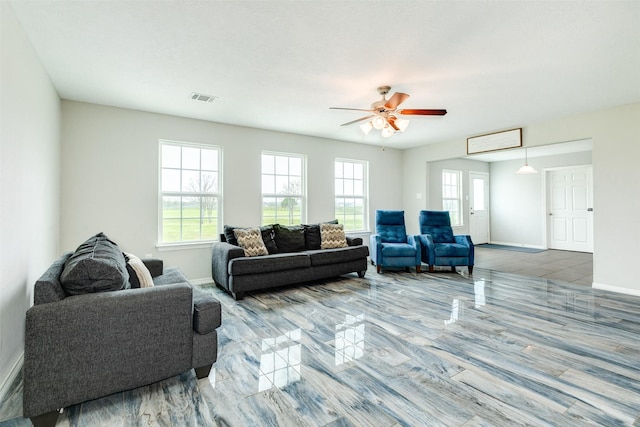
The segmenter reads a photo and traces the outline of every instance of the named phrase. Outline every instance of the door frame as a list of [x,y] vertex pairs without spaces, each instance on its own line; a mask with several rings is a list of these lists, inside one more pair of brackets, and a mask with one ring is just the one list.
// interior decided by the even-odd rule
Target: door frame
[[471,235],[471,225],[470,208],[473,203],[472,197],[473,193],[472,184],[472,174],[481,175],[484,177],[485,182],[487,189],[485,193],[485,203],[487,239],[487,243],[491,243],[491,229],[490,225],[491,221],[491,212],[490,193],[491,189],[490,178],[490,172],[472,171],[471,169],[468,173],[468,190],[467,194],[469,195],[466,215],[467,215],[469,226],[469,235]]
[[[548,173],[556,171],[576,169],[586,167],[591,167],[592,185],[591,191],[593,199],[593,164],[583,164],[579,165],[576,165],[557,167],[542,168],[542,188],[543,192],[542,215],[543,243],[543,248],[549,250],[549,227],[548,214],[549,204],[548,177]],[[595,221],[592,220],[591,226],[592,228],[592,239],[594,234]],[[595,215],[595,212],[591,213]]]

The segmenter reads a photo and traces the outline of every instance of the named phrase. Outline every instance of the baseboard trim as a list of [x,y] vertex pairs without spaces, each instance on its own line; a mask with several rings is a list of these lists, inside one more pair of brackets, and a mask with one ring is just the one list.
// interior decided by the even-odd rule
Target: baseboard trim
[[623,294],[635,296],[640,296],[640,290],[608,285],[594,282],[592,284],[592,288],[595,289],[608,291]]
[[19,373],[22,368],[24,361],[24,352],[21,353],[9,372],[8,376],[6,377],[0,385],[0,402],[5,401],[7,397],[11,387],[16,379]]
[[192,279],[188,280],[194,285],[198,285],[209,284],[213,283],[213,279],[211,278],[201,278],[199,279]]
[[495,241],[491,240],[489,243],[491,244],[509,246],[526,248],[535,249],[545,250],[548,249],[544,246],[540,245],[527,245],[519,243],[507,242]]

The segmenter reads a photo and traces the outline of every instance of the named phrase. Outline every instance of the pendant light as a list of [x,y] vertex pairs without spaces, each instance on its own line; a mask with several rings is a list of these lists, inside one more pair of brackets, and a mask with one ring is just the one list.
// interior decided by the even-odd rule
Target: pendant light
[[524,174],[522,175],[530,174],[534,174],[539,173],[534,168],[528,165],[528,161],[527,148],[525,148],[525,164],[519,168],[516,172],[516,174]]

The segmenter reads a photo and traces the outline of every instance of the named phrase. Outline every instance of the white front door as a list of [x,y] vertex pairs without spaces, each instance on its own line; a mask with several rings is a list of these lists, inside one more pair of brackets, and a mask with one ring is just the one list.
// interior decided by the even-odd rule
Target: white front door
[[470,209],[469,214],[469,225],[471,238],[474,244],[481,244],[489,242],[489,174],[482,172],[469,172],[469,205]]
[[548,248],[553,249],[587,252],[593,252],[592,165],[550,171],[547,172],[547,198],[548,214],[547,212]]

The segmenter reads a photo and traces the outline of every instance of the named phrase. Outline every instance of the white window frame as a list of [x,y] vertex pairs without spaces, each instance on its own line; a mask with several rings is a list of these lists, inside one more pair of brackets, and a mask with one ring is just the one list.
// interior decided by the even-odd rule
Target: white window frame
[[[158,240],[157,249],[163,250],[185,246],[191,247],[196,246],[208,247],[210,243],[219,239],[222,221],[223,203],[222,191],[223,187],[222,178],[223,180],[222,161],[223,152],[221,146],[160,139],[159,144],[159,174],[158,183],[159,187],[158,206]],[[207,217],[200,205],[200,226],[198,239],[184,239],[183,233],[184,218],[180,210],[180,216],[175,218],[180,221],[180,236],[178,240],[164,241],[164,197],[197,197],[215,197],[217,201],[217,214],[212,219]],[[183,168],[181,157],[180,166],[164,167],[163,162],[163,146],[170,146],[179,147],[181,156],[183,148],[217,151],[217,170],[203,170],[201,156],[199,168]],[[185,191],[182,184],[184,172],[204,172],[217,172],[217,192],[211,191]],[[163,174],[165,170],[179,171],[179,189],[163,190]],[[202,238],[202,225],[207,221],[216,220],[215,229],[212,237]]]
[[[340,224],[344,224],[345,231],[350,232],[368,232],[368,162],[360,160],[336,158],[334,162],[334,213]],[[339,200],[343,201],[341,206],[345,206],[348,199],[361,201],[362,209],[361,221],[362,227],[358,228],[350,226],[355,221],[356,215],[350,216],[354,219],[348,222],[346,214],[338,215],[339,205]],[[345,175],[345,165],[350,165],[353,167],[357,165],[361,166],[363,176],[355,177],[352,173],[351,177]],[[360,194],[357,194],[357,188],[361,188]],[[337,170],[340,165],[341,171]],[[360,186],[358,181],[361,181]]]
[[[276,223],[283,225],[294,225],[306,222],[306,208],[307,204],[306,189],[306,156],[301,154],[266,151],[262,151],[261,156],[261,223],[264,225]],[[271,216],[265,217],[265,198],[276,199],[276,205],[281,205],[282,201],[286,199],[300,199],[300,219],[294,219],[293,212],[291,209],[289,215],[282,216],[278,216],[277,211],[275,216]],[[276,170],[278,160],[275,158],[300,159],[301,165],[300,176],[291,174],[289,167],[286,174]],[[278,191],[278,182],[286,181],[289,185],[299,177],[300,181],[300,194]],[[265,173],[264,166],[265,156],[274,156],[274,164],[273,173]],[[274,184],[272,192],[265,192],[265,180],[273,178]]]
[[[462,196],[462,171],[443,169],[442,172],[442,209],[450,212],[451,224],[452,227],[458,227],[463,226],[463,220],[462,209],[463,205]],[[452,211],[450,204],[456,205],[456,209]],[[448,178],[454,178],[452,180]]]

